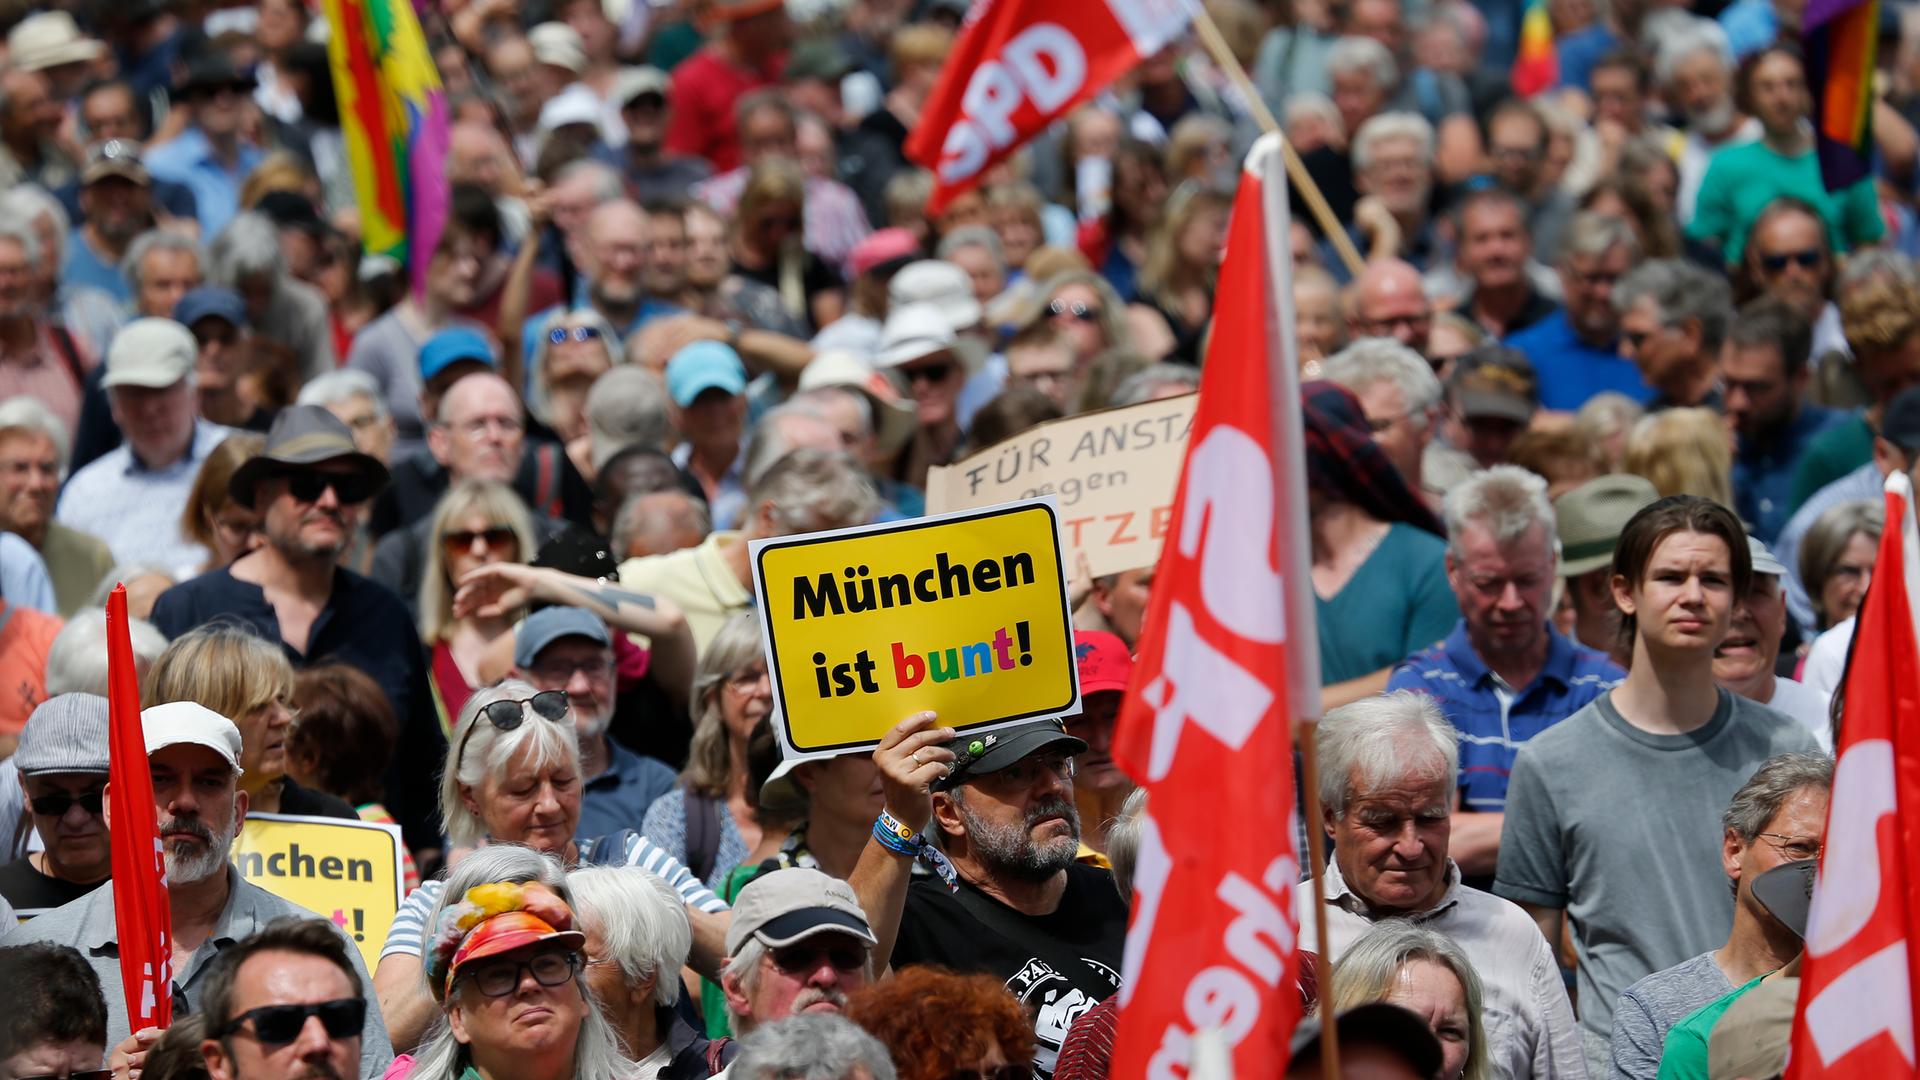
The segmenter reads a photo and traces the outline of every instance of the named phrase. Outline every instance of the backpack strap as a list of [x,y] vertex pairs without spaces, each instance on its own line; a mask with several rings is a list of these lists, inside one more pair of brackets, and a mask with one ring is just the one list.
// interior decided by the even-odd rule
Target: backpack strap
[[534,505],[537,510],[551,517],[559,517],[563,508],[561,504],[560,493],[562,485],[559,458],[560,447],[553,443],[542,441],[536,445],[536,459],[537,473]]
[[731,1037],[723,1036],[709,1041],[705,1054],[709,1076],[716,1076],[724,1070],[733,1054],[727,1053],[728,1048],[735,1042]]
[[718,800],[688,787],[686,791],[686,865],[697,879],[705,882],[713,871],[720,841],[721,828],[717,814],[729,812]]
[[78,344],[64,325],[55,324],[48,327],[49,336],[67,369],[74,379],[77,386],[84,388],[87,381],[85,372],[80,361]]

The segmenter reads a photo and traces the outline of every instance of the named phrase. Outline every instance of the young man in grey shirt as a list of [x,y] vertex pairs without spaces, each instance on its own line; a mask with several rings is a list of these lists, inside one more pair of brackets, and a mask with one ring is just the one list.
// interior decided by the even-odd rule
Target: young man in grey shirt
[[1591,1070],[1605,1072],[1614,1004],[1628,985],[1725,942],[1734,920],[1723,867],[1721,816],[1729,801],[1763,763],[1781,753],[1815,750],[1812,734],[1795,720],[1717,688],[1712,677],[1713,651],[1728,632],[1733,608],[1750,584],[1751,562],[1743,528],[1731,512],[1710,500],[1681,494],[1652,503],[1629,520],[1615,551],[1613,592],[1634,657],[1627,680],[1521,747],[1511,774],[1495,891],[1527,908],[1549,940],[1558,943],[1564,918],[1571,914],[1578,964],[1577,1003]]
[[1694,1011],[1758,977],[1781,968],[1803,949],[1803,940],[1752,896],[1751,882],[1767,871],[1786,862],[1819,857],[1835,765],[1824,753],[1782,755],[1767,762],[1735,796],[1722,817],[1724,832],[1722,862],[1735,896],[1732,932],[1723,946],[1641,979],[1628,988],[1614,1007],[1609,1069],[1611,1080],[1656,1080],[1667,1032]]

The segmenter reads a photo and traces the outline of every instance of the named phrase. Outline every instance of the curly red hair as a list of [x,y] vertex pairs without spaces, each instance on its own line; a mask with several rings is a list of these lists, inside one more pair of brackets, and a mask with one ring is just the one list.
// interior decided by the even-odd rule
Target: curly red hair
[[898,1071],[899,1080],[943,1080],[957,1070],[977,1068],[995,1042],[1007,1063],[1030,1064],[1034,1059],[1035,1041],[1027,1012],[996,977],[982,974],[963,975],[938,966],[912,966],[851,996],[845,1014],[887,1046]]

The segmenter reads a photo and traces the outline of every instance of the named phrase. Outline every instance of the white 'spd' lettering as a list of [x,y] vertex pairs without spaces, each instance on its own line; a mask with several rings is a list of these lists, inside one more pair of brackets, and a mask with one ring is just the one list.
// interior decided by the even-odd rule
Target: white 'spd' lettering
[[951,184],[969,178],[985,167],[994,153],[1013,144],[1020,135],[1011,118],[1028,99],[1045,115],[1062,108],[1084,85],[1088,63],[1084,50],[1074,33],[1055,23],[1036,23],[1016,34],[1001,50],[999,58],[986,60],[974,71],[962,95],[962,116],[947,133],[939,168],[942,181]]

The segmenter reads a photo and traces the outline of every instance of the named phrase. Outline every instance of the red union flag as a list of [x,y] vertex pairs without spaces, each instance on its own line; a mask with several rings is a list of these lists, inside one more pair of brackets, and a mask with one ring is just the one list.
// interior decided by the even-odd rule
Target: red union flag
[[1126,943],[1112,1076],[1170,1078],[1190,1075],[1196,1042],[1207,1038],[1232,1050],[1231,1076],[1279,1076],[1302,1004],[1295,987],[1298,958],[1293,892],[1299,875],[1290,721],[1317,708],[1317,660],[1303,531],[1306,516],[1300,402],[1293,351],[1287,199],[1278,138],[1269,134],[1254,145],[1238,190],[1216,299],[1215,324],[1172,520],[1115,745],[1116,755],[1150,792],[1134,878],[1134,909]]
[[1191,16],[1184,0],[1088,0],[1069,4],[1050,0],[981,0],[975,3],[904,148],[906,157],[934,171],[937,184],[927,210],[937,212],[955,194],[976,184],[987,168],[1010,155],[1019,146],[1184,33]]
[[1881,539],[1872,587],[1858,614],[1848,672],[1827,832],[1809,917],[1787,1077],[1795,1079],[1915,1076],[1916,985],[1920,985],[1920,959],[1910,947],[1920,909],[1915,889],[1920,857],[1920,653],[1913,614],[1920,574],[1911,486],[1906,476],[1896,471],[1886,482],[1886,528]]
[[110,847],[117,943],[130,1031],[171,1024],[171,919],[164,877],[165,869],[143,729],[124,585],[116,585],[108,599],[106,611],[110,718],[109,755]]

